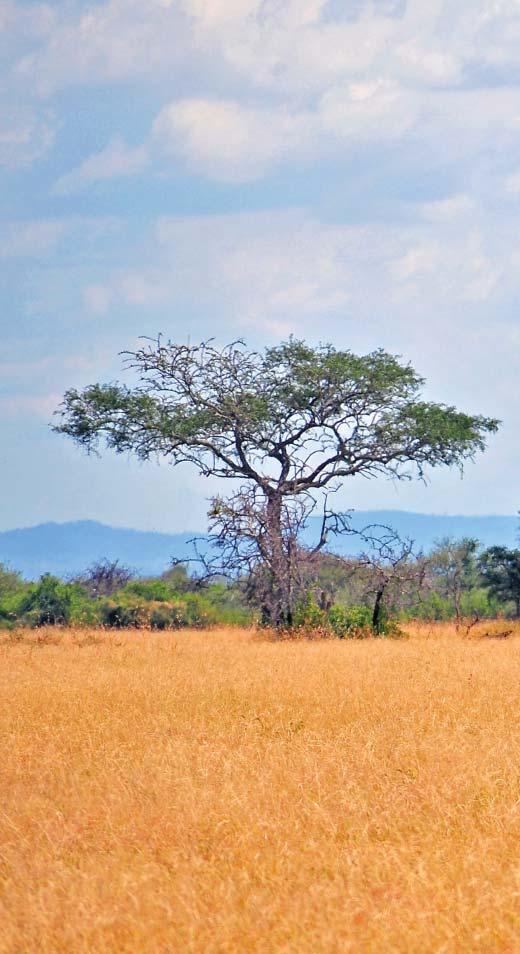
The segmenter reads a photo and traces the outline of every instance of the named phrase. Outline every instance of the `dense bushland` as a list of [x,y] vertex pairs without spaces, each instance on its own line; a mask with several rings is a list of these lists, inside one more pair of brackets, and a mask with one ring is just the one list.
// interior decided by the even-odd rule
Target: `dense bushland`
[[98,593],[92,585],[93,571],[78,580],[63,581],[49,574],[43,575],[38,582],[26,582],[17,573],[2,567],[0,571],[0,626],[7,628],[21,624],[32,627],[63,624],[127,628],[173,629],[184,627],[206,627],[217,624],[246,624],[250,618],[250,611],[244,604],[239,592],[221,583],[215,583],[200,590],[190,582],[185,571],[168,574],[156,579],[133,579],[106,592]]
[[[412,555],[411,548],[399,562],[339,558],[325,553],[308,574],[305,594],[296,604],[291,629],[303,632],[320,632],[344,638],[396,634],[400,619],[446,620],[473,617],[517,616],[520,596],[520,551],[494,547],[480,553],[476,540],[442,540],[427,557]],[[8,629],[20,625],[38,628],[47,625],[98,626],[108,628],[148,628],[154,630],[252,624],[260,620],[261,608],[255,601],[255,590],[246,578],[230,583],[201,581],[190,577],[185,567],[176,566],[157,578],[139,578],[117,562],[101,561],[76,578],[66,581],[46,573],[36,582],[25,581],[16,571],[0,566],[0,627]]]

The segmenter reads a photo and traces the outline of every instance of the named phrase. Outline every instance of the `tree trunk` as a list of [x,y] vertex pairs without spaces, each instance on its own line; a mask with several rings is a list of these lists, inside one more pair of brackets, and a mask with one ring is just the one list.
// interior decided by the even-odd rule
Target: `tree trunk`
[[457,628],[459,627],[461,620],[462,613],[461,612],[461,588],[456,580],[453,594]]
[[284,542],[282,519],[282,495],[273,492],[267,499],[267,529],[269,544],[271,571],[271,591],[269,595],[271,624],[277,628],[292,625],[292,620],[290,559],[285,549]]
[[372,618],[372,627],[378,635],[381,631],[382,621],[383,599],[384,593],[387,585],[382,583],[377,591],[375,601]]

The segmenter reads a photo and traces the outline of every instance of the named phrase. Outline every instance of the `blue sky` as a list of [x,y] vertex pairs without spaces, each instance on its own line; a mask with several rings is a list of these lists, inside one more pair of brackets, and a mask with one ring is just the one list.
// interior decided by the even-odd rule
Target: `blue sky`
[[518,418],[520,250],[520,2],[513,0],[261,0],[111,0],[94,4],[69,0],[48,4],[0,1],[0,103],[1,325],[0,381],[1,473],[0,530],[50,520],[93,518],[119,525],[174,531],[204,527],[205,500],[216,487],[187,469],[134,463],[108,455],[90,460],[47,426],[65,388],[120,376],[119,350],[133,347],[139,335],[165,334],[178,341],[243,337],[255,347],[295,334],[364,352],[381,346],[410,360],[427,379],[427,396],[503,419],[502,431],[465,475],[434,473],[428,485],[352,481],[341,494],[344,507],[414,509],[425,512],[514,513],[519,507],[517,476],[520,464]]

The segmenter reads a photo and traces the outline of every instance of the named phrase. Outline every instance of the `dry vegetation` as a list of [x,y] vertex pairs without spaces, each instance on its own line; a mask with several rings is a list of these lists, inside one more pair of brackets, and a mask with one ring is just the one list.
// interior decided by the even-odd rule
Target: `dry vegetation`
[[246,631],[187,632],[166,635],[54,632],[5,636],[0,647],[0,950],[4,952],[267,952],[512,952],[520,952],[520,741],[518,730],[520,683],[520,638],[490,639],[476,626],[467,639],[450,627],[411,627],[411,639],[397,641],[269,643]]

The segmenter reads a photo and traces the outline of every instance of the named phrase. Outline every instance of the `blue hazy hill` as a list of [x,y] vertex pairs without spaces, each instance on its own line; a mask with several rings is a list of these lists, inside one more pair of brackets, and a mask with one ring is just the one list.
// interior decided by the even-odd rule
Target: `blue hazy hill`
[[[465,537],[475,538],[485,547],[498,544],[513,547],[518,546],[519,516],[500,515],[472,516],[426,514],[393,510],[380,510],[378,511],[357,511],[352,514],[351,525],[354,530],[361,530],[369,524],[379,524],[392,527],[403,538],[408,538],[414,541],[416,550],[428,552],[437,541],[447,537],[458,539]],[[341,554],[348,555],[356,554],[362,547],[355,534],[336,538],[331,541],[330,548]],[[319,534],[320,519],[315,518],[309,529],[307,538],[309,542]]]
[[95,561],[106,558],[112,560],[116,559],[143,574],[158,575],[168,568],[171,558],[186,558],[190,549],[189,542],[194,534],[167,534],[112,527],[93,521],[78,521],[65,523],[46,523],[32,527],[0,532],[0,562],[20,571],[26,578],[35,579],[46,571],[65,578],[78,573]]
[[[76,574],[93,562],[102,558],[117,559],[143,574],[158,575],[168,568],[171,558],[184,559],[190,554],[189,542],[194,533],[167,534],[112,527],[93,521],[79,521],[66,523],[47,523],[32,527],[0,532],[0,561],[22,572],[25,577],[35,579],[46,571],[65,577]],[[400,511],[357,511],[352,518],[352,525],[356,530],[372,523],[390,524],[402,536],[414,539],[417,549],[429,550],[436,540],[448,536],[458,538],[466,536],[475,537],[485,546],[500,544],[512,547],[518,545],[518,516],[457,516],[431,515]],[[330,548],[345,555],[354,555],[361,549],[359,539],[353,534],[333,541]],[[310,542],[319,532],[319,519],[315,518],[310,525],[307,538]]]

